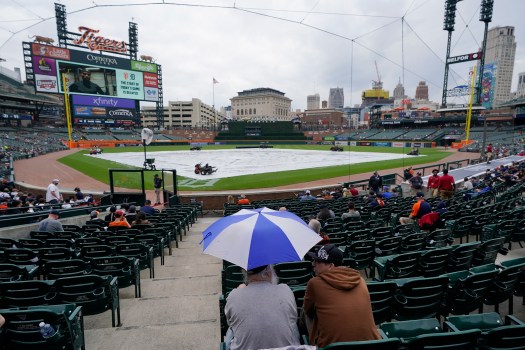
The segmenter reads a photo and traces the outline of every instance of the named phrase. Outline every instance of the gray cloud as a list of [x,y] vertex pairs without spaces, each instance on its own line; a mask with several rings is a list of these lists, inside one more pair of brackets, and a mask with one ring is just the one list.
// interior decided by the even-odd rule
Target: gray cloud
[[[319,93],[322,99],[328,99],[329,87],[344,87],[346,104],[359,103],[362,90],[370,88],[372,80],[377,79],[374,62],[376,60],[385,88],[392,92],[399,79],[404,77],[406,94],[413,95],[417,84],[421,79],[427,81],[431,98],[437,102],[441,99],[447,32],[442,30],[444,4],[442,0],[363,0],[349,1],[327,0],[294,0],[280,1],[246,0],[188,1],[189,4],[232,7],[234,2],[237,9],[165,5],[100,7],[78,12],[90,4],[71,0],[62,0],[68,11],[68,29],[74,32],[79,25],[90,25],[100,29],[106,37],[126,39],[128,22],[132,20],[139,24],[139,53],[154,56],[163,67],[164,95],[165,101],[196,97],[209,104],[213,104],[213,88],[217,107],[230,105],[229,99],[239,91],[257,87],[270,87],[280,90],[293,100],[292,107],[305,109],[307,94]],[[0,57],[5,58],[4,67],[23,67],[21,42],[29,40],[28,36],[38,34],[56,38],[56,27],[54,18],[41,22],[40,18],[54,17],[54,0],[19,0],[5,5],[0,15]],[[453,55],[477,51],[483,37],[483,23],[478,21],[480,0],[458,2],[458,13],[453,40]],[[496,1],[492,26],[513,24],[518,42],[514,75],[525,70],[525,29],[520,18],[525,9],[525,2],[518,0]],[[455,65],[448,86],[464,83],[468,76],[469,64]],[[115,0],[111,2],[98,0],[97,5],[122,4],[138,4],[142,0]],[[220,82],[213,87],[213,76]],[[403,38],[401,19],[404,15]],[[405,74],[401,66],[404,56]],[[31,23],[36,25],[25,30]]]

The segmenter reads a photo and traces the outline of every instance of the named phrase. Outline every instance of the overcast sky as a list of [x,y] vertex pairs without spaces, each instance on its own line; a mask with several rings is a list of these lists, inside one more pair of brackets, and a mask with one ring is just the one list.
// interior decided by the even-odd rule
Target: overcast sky
[[[404,83],[406,93],[413,97],[419,80],[428,81],[430,99],[440,103],[448,32],[443,30],[444,0],[185,0],[184,4],[153,2],[146,4],[147,0],[82,1],[62,0],[68,12],[67,22],[69,31],[76,32],[79,25],[101,30],[99,34],[108,38],[128,41],[128,21],[137,22],[139,31],[139,54],[151,55],[162,65],[165,103],[170,100],[188,100],[195,97],[217,107],[230,105],[230,99],[240,91],[260,87],[268,87],[282,91],[292,100],[292,109],[306,109],[306,95],[319,93],[322,100],[328,100],[329,87],[344,87],[346,105],[359,104],[363,90],[371,88],[372,80],[377,80],[375,61],[385,87],[391,94],[399,79]],[[53,0],[0,0],[2,7],[0,14],[0,57],[7,60],[0,65],[7,68],[23,67],[21,42],[36,34],[57,39]],[[465,0],[458,3],[455,30],[453,34],[451,56],[477,52],[483,40],[483,22],[479,22],[480,0]],[[495,0],[493,20],[488,27],[514,25],[517,45],[512,91],[516,89],[518,72],[525,71],[525,47],[524,0]],[[452,65],[453,71],[449,80],[449,88],[466,83],[470,63]],[[213,99],[213,76],[218,82]]]

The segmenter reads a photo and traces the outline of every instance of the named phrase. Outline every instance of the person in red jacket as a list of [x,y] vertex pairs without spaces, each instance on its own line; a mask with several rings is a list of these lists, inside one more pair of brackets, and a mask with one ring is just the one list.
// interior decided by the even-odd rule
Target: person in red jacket
[[437,197],[439,193],[438,186],[440,177],[438,175],[438,169],[434,169],[432,172],[432,176],[429,177],[427,181],[427,193],[429,193],[431,197]]
[[452,176],[448,175],[448,169],[444,169],[443,174],[439,179],[438,183],[438,187],[441,199],[443,199],[443,200],[452,198],[453,195],[456,187],[454,178]]
[[250,203],[249,198],[248,200],[244,194],[241,194],[240,198],[237,203],[239,205],[249,205]]

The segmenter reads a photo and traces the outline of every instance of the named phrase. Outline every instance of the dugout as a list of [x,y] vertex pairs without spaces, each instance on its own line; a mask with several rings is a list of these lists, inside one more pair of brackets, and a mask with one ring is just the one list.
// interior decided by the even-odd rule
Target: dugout
[[153,178],[156,173],[162,178],[162,203],[167,203],[168,206],[180,203],[178,198],[176,170],[172,169],[150,170],[152,169],[109,169],[109,178],[110,192],[101,197],[101,205],[110,205],[126,203],[133,203],[139,206],[144,206],[146,198],[154,201],[154,194],[148,195],[152,198],[148,198],[146,190],[153,190]]

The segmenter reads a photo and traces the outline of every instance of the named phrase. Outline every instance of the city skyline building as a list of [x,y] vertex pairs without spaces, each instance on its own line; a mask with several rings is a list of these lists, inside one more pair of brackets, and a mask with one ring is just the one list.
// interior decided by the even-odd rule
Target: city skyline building
[[416,88],[415,95],[415,99],[418,100],[428,100],[429,98],[428,90],[428,86],[425,81],[420,81],[417,87]]
[[[181,128],[206,127],[211,128],[216,122],[220,122],[225,116],[223,111],[219,112],[214,110],[213,106],[203,103],[199,98],[192,98],[192,101],[169,101],[167,106],[163,106],[164,123],[164,127],[175,128]],[[157,122],[156,115],[156,107],[143,107],[141,110],[141,119],[143,127],[155,127]]]
[[525,72],[520,72],[518,76],[518,82],[516,91],[514,97],[517,98],[525,97]]
[[394,100],[400,100],[405,98],[405,89],[403,85],[399,79],[398,83],[394,89],[393,94]]
[[337,88],[330,88],[329,92],[328,107],[328,108],[341,109],[344,107],[344,93],[343,88],[335,87]]
[[320,109],[320,96],[317,92],[316,94],[310,95],[307,96],[307,110]]
[[255,88],[253,89],[245,90],[238,92],[238,96],[231,98],[232,118],[236,120],[280,121],[292,120],[291,109],[291,99],[285,96],[285,93],[279,91],[271,88]]
[[489,29],[487,35],[487,43],[485,57],[485,65],[495,65],[495,78],[492,79],[491,94],[493,97],[492,106],[496,107],[507,101],[511,98],[511,89],[516,50],[516,44],[513,26],[499,26]]

